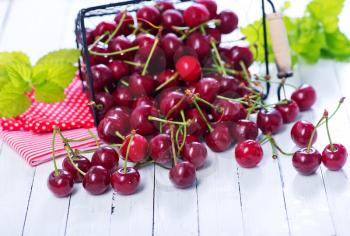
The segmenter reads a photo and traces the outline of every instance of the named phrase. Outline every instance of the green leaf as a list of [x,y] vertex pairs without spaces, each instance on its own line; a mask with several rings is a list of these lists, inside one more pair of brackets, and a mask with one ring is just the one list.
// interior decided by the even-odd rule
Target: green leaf
[[58,102],[64,100],[65,96],[64,91],[64,89],[59,86],[55,83],[50,81],[47,81],[42,84],[36,87],[35,93],[35,97],[37,101],[41,102],[50,103]]
[[77,49],[62,49],[60,50],[59,50],[51,52],[40,58],[36,64],[37,65],[44,64],[46,65],[47,64],[66,63],[75,64],[77,61],[80,55],[80,51]]
[[28,65],[30,66],[31,64],[29,58],[25,53],[21,52],[0,52],[0,67],[6,65],[14,63],[18,63]]
[[31,103],[30,99],[20,91],[14,86],[12,84],[8,84],[4,86],[0,92],[0,117],[15,117],[19,115],[24,112],[30,107]]
[[326,46],[322,49],[321,54],[323,57],[330,58],[334,58],[341,61],[348,61],[350,58],[350,41],[337,27],[337,30],[332,33],[326,33],[325,36]]
[[32,70],[31,66],[26,64],[16,62],[6,66],[6,69],[7,75],[12,82],[16,84],[25,81],[29,82],[31,80],[31,76]]

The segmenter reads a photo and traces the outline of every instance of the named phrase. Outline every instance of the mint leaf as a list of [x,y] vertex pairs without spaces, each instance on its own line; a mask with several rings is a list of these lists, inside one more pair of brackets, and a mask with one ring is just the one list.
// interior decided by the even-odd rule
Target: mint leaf
[[40,58],[36,64],[36,65],[45,64],[65,63],[74,64],[76,63],[80,55],[80,51],[77,49],[62,49],[60,50],[59,50],[51,52]]
[[22,52],[0,52],[0,67],[6,65],[10,64],[15,63],[25,64],[30,66],[31,64],[28,56]]
[[321,54],[323,57],[330,58],[334,58],[340,61],[348,61],[350,58],[350,41],[338,28],[332,33],[326,33],[325,36],[326,46],[321,50]]
[[0,117],[14,117],[19,115],[24,112],[30,107],[31,103],[30,99],[22,93],[22,91],[17,90],[17,87],[16,87],[11,84],[8,84],[4,86],[0,92]]
[[59,86],[55,83],[50,81],[47,81],[36,87],[35,93],[35,97],[37,101],[41,102],[50,103],[58,102],[64,100],[65,96],[64,91],[64,89]]

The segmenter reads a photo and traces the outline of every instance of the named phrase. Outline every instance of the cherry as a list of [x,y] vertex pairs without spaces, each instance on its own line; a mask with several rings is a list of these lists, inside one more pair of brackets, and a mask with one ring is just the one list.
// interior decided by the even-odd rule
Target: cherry
[[196,0],[196,2],[205,6],[209,12],[210,14],[210,19],[212,19],[216,17],[217,13],[217,5],[215,1],[211,0]]
[[85,190],[91,194],[96,195],[98,195],[104,193],[108,188],[110,183],[110,179],[109,172],[104,167],[100,166],[92,166],[85,175],[82,183]]
[[240,81],[237,79],[233,77],[229,76],[216,76],[215,78],[219,81],[220,85],[220,87],[219,94],[223,96],[234,98],[239,97],[238,91],[240,86]]
[[97,106],[97,110],[96,108],[98,118],[102,120],[104,116],[107,112],[109,110],[115,105],[114,102],[113,96],[110,94],[106,92],[100,92],[95,95],[95,103]]
[[123,85],[119,86],[118,86],[116,90],[112,93],[113,99],[116,105],[123,107],[131,107],[133,103],[132,94],[129,88]]
[[198,58],[197,54],[193,48],[183,45],[182,44],[176,51],[174,55],[175,68],[176,66],[176,62],[180,59],[185,56],[190,56],[198,60]]
[[135,40],[135,42],[140,48],[150,46],[148,45],[153,45],[155,40],[155,36],[151,35],[153,34],[148,34],[140,33],[142,34],[138,34]]
[[103,88],[113,81],[112,73],[111,71],[106,65],[102,64],[98,64],[91,67],[92,79],[93,84],[93,88],[95,91],[99,91],[103,90]]
[[157,103],[156,102],[153,98],[145,96],[140,96],[142,97],[137,98],[133,105],[133,109],[134,108],[141,106],[147,105],[150,106],[157,107]]
[[111,173],[113,171],[118,167],[119,157],[119,156],[116,150],[110,147],[99,147],[94,153],[91,159],[91,162],[92,166],[101,166],[103,167]]
[[123,62],[124,61],[118,60],[112,60],[108,65],[108,66],[111,71],[112,75],[115,80],[119,80],[129,75],[131,71],[130,66]]
[[73,190],[74,180],[74,178],[72,174],[66,170],[58,169],[58,174],[56,177],[55,171],[52,171],[49,176],[47,183],[47,185],[50,190],[55,196],[60,197],[64,197],[70,195]]
[[[173,70],[168,69],[166,70],[165,70],[157,76],[156,75],[156,80],[159,87],[161,85],[173,77],[175,73]],[[179,83],[177,79],[175,79],[164,86],[163,89],[169,88],[178,87]]]
[[233,69],[240,71],[244,69],[242,68],[240,62],[242,61],[247,69],[252,63],[253,61],[253,55],[249,48],[245,47],[233,46],[230,50],[227,56],[227,58],[228,62],[232,65]]
[[174,167],[173,166],[169,172],[169,177],[171,181],[176,187],[181,188],[186,188],[190,187],[195,183],[196,179],[196,173],[195,166],[189,162],[185,161],[186,162],[177,163]]
[[[134,134],[134,136],[130,145],[130,147],[128,155],[128,160],[132,162],[138,162],[143,160],[148,154],[149,145],[147,139],[142,136],[138,134]],[[127,136],[123,142],[121,148],[121,152],[123,156],[123,158],[125,158],[130,140],[132,134],[128,136]]]
[[111,175],[111,185],[114,190],[118,193],[124,195],[129,195],[135,193],[140,183],[140,175],[137,169],[136,169],[132,167],[127,167],[125,172],[124,173],[124,168],[120,168],[115,172]]
[[[193,142],[200,142],[199,138],[197,138],[199,137],[191,134],[188,134],[186,135],[185,144],[189,144]],[[183,140],[183,135],[179,135],[178,142],[180,144],[182,144]]]
[[148,95],[146,96],[152,95],[156,86],[156,81],[149,75],[142,75],[138,73],[133,73],[129,78],[129,85],[131,93],[136,97],[143,96]]
[[[293,141],[297,146],[301,147],[305,147],[308,145],[309,141],[311,138],[312,132],[314,131],[315,127],[313,124],[307,121],[301,120],[302,121],[297,121],[293,126],[291,130],[291,137]],[[316,130],[311,144],[313,144],[316,142],[317,138],[317,132]]]
[[208,102],[213,102],[215,99],[220,89],[220,84],[216,79],[212,78],[202,78],[201,80],[196,83],[194,92],[201,98],[207,101]]
[[207,150],[205,146],[202,143],[198,142],[190,142],[192,143],[185,144],[182,150],[181,151],[181,155],[185,161],[187,161],[191,163],[195,166],[196,169],[203,167],[207,158]]
[[[338,144],[334,143],[333,144],[328,144],[324,149],[322,153],[322,163],[330,170],[335,171],[339,170],[345,165],[347,158],[348,154],[346,149],[342,144]],[[333,145],[333,149],[332,146],[332,145]]]
[[192,134],[198,136],[203,135],[207,130],[207,126],[206,122],[207,121],[209,121],[209,118],[207,113],[203,110],[202,109],[202,113],[206,119],[207,120],[205,122],[202,117],[198,110],[199,109],[194,108],[187,110],[185,114],[186,119],[191,119],[192,121],[188,128],[187,132],[190,134]]
[[193,4],[186,9],[183,14],[184,20],[187,26],[188,25],[190,27],[195,27],[209,20],[210,18],[210,14],[207,8],[204,6],[200,4]]
[[116,136],[116,132],[118,132],[122,135],[127,135],[130,130],[130,127],[129,122],[130,116],[128,112],[124,109],[116,107],[107,112],[107,113],[104,119],[99,123],[98,128],[98,135],[104,142],[109,143],[120,143],[121,141],[120,137]]
[[[167,64],[165,52],[160,48],[160,45],[157,45],[154,50],[148,65],[147,70],[148,74],[155,75],[159,74],[160,73],[165,69]],[[140,62],[144,64],[145,64],[152,51],[153,45],[148,45],[139,49],[136,55],[140,58]]]
[[201,67],[199,61],[195,58],[191,56],[182,56],[176,63],[176,69],[182,79],[189,82],[197,81],[201,76]]
[[247,168],[252,168],[258,165],[262,159],[263,155],[263,150],[259,142],[258,142],[254,140],[248,140],[250,139],[246,140],[245,140],[238,143],[235,149],[235,155],[237,163],[242,167]]
[[247,114],[246,110],[242,104],[238,102],[230,101],[222,99],[217,99],[213,104],[213,105],[222,109],[222,111],[216,111],[218,110],[212,108],[212,110],[211,114],[212,114],[215,121],[224,121],[235,122],[241,119],[242,119],[246,118]]
[[305,175],[310,175],[314,173],[317,170],[321,163],[321,155],[315,148],[311,147],[309,151],[307,148],[305,148],[299,149],[299,150],[295,152],[292,158],[292,162],[294,167],[300,174]]
[[137,133],[143,135],[150,135],[154,134],[157,130],[153,121],[151,121],[147,118],[150,116],[156,117],[160,116],[156,108],[152,106],[147,105],[143,105],[135,108],[132,112],[130,116],[130,124],[132,129],[136,130]]
[[[127,12],[118,12],[114,20],[116,24],[117,26],[123,17],[124,17],[124,20],[119,29],[117,33],[117,35],[122,35],[126,36],[132,33],[133,31],[133,27],[135,23],[134,24],[134,20],[131,14]],[[125,18],[124,16],[125,14]]]
[[168,62],[173,62],[175,52],[179,49],[180,46],[182,46],[182,42],[181,40],[176,34],[172,33],[168,33],[162,37],[160,42],[161,46],[164,51],[166,57]]
[[172,146],[171,139],[170,135],[166,134],[158,134],[151,139],[149,144],[150,150],[150,155],[153,160],[157,163],[163,164],[167,163],[171,160],[172,156]]
[[[92,55],[94,54],[90,53],[89,56],[90,65],[107,64],[109,60],[110,59],[106,56]],[[91,48],[92,53],[93,52],[102,53],[107,53],[109,52],[107,47],[106,47],[101,44],[99,44]]]
[[[94,34],[92,29],[86,28],[86,37],[87,45],[91,45],[94,41],[94,37],[93,33]],[[80,42],[82,42],[82,39],[80,39]]]
[[[63,170],[67,171],[73,176],[74,180],[75,184],[76,183],[82,182],[83,177],[72,164],[69,158],[67,157],[63,159],[62,166]],[[85,157],[81,155],[75,155],[73,159],[74,162],[77,167],[84,172],[87,172],[91,165],[90,160]]]
[[116,26],[115,24],[110,22],[103,21],[97,25],[93,33],[95,37],[96,38],[106,33],[107,31],[110,34],[115,30]]
[[231,137],[229,128],[225,123],[221,122],[219,122],[213,126],[213,131],[208,134],[205,139],[206,144],[210,147],[209,148],[215,152],[222,152],[228,149],[230,146],[232,142],[232,137]]
[[160,111],[165,117],[172,118],[176,118],[179,114],[181,110],[185,110],[189,105],[187,98],[182,92],[178,91],[173,91],[171,92],[167,92],[165,95],[164,94],[160,100]]
[[281,114],[283,119],[283,123],[289,123],[294,121],[297,117],[299,113],[299,108],[296,102],[292,100],[285,100],[281,103],[277,105],[276,104],[276,108]]
[[189,35],[186,41],[186,45],[189,47],[193,48],[197,54],[199,59],[201,59],[205,58],[209,56],[211,51],[211,46],[209,41],[207,37],[202,35],[200,32],[193,32],[193,33]]
[[234,139],[238,142],[241,142],[249,139],[252,140],[256,140],[256,139],[258,135],[258,128],[256,123],[252,121],[243,119],[240,120],[238,120],[235,124],[234,123],[231,129],[231,134]]
[[218,29],[214,28],[207,28],[206,31],[207,35],[208,33],[209,41],[213,39],[214,39],[216,44],[219,45],[221,41],[221,33]]
[[316,92],[312,86],[305,84],[303,85],[302,85],[296,90],[292,93],[291,98],[293,100],[298,104],[300,111],[305,111],[311,108],[314,103],[315,103],[316,99]]
[[220,21],[218,28],[223,34],[228,34],[232,32],[237,28],[238,24],[238,16],[233,12],[229,10],[225,10],[221,12],[220,12],[218,16],[218,18]]
[[264,134],[275,134],[279,131],[283,124],[283,119],[281,113],[277,110],[273,108],[271,108],[271,109],[259,111],[257,117],[257,124],[258,126]]
[[171,30],[175,26],[183,26],[184,24],[184,20],[182,14],[178,10],[172,9],[168,9],[170,10],[167,10],[162,13],[162,17],[161,22],[164,29]]
[[136,15],[138,20],[142,25],[142,27],[145,29],[149,29],[153,27],[148,23],[146,22],[149,22],[154,25],[156,25],[156,26],[160,24],[161,18],[159,10],[156,7],[152,6],[144,6],[139,9],[138,10]]
[[161,12],[165,11],[169,9],[174,9],[174,7],[173,3],[172,3],[168,1],[157,1],[154,6]]
[[[121,35],[114,38],[109,42],[108,46],[108,50],[111,52],[115,52],[128,49],[132,47],[133,46],[131,42],[125,36]],[[120,54],[114,56],[112,56],[121,60],[129,60],[133,57],[134,53],[134,51],[131,51]]]

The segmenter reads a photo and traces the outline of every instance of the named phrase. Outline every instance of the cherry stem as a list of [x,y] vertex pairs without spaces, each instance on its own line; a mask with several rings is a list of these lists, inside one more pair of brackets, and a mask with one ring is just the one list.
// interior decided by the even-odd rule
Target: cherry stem
[[188,35],[189,35],[193,32],[197,30],[211,22],[215,23],[219,22],[219,20],[213,19],[214,20],[210,20],[203,23],[199,25],[192,28],[184,27],[177,27],[174,29],[179,30],[186,30],[184,31],[189,30],[179,39],[183,40],[186,39]]
[[330,134],[328,121],[329,121],[328,113],[329,112],[325,111],[324,114],[326,120],[325,124],[326,122],[327,137],[328,135],[329,142],[331,149],[332,153],[333,152],[336,150],[331,139],[331,135]]
[[149,21],[146,20],[142,18],[137,18],[138,21],[141,21],[146,23],[155,29],[161,29],[161,26],[157,26],[153,24]]
[[98,37],[91,45],[90,44],[88,49],[90,50],[94,47],[105,37],[110,33],[108,31]]
[[215,42],[215,41],[213,38],[210,42],[213,49],[216,57],[219,63],[221,69],[221,73],[223,73],[223,75],[227,75],[224,64],[222,60],[216,45]]
[[266,143],[267,140],[268,142],[270,138],[268,137],[270,136],[266,136],[259,141],[260,145],[262,145]]
[[176,155],[175,143],[174,136],[174,127],[173,125],[170,127],[171,135],[172,150],[173,156],[173,166],[175,166],[177,164]]
[[99,140],[98,139],[96,135],[97,134],[94,134],[89,128],[88,131],[89,135],[90,133],[91,138],[95,140],[97,148],[98,147],[99,149],[100,145]]
[[200,115],[205,122],[209,130],[209,132],[212,132],[214,130],[207,120],[202,111],[196,100],[197,99],[193,99],[193,103],[198,111]]
[[118,131],[116,131],[115,134],[117,137],[123,140],[125,140],[126,137],[123,135]]
[[125,60],[123,60],[124,63],[130,65],[137,67],[143,67],[144,65],[144,64],[131,61]]
[[[178,153],[180,153],[180,152],[183,148],[185,144],[187,136],[187,126],[183,126],[184,132],[183,130],[183,135],[182,142],[178,150]],[[180,113],[183,121],[183,122],[187,122],[186,121],[185,115],[183,110],[182,109]],[[178,139],[176,139],[177,141],[178,143]]]
[[274,145],[274,149],[275,148],[281,153],[284,155],[288,156],[292,156],[293,154],[294,153],[289,153],[282,150],[282,148],[278,145],[273,137],[269,135],[267,135],[268,139],[270,142],[273,147]]
[[286,78],[283,78],[281,81],[282,89],[285,100],[287,99],[285,87]]
[[124,164],[124,174],[128,173],[127,172],[127,165],[128,157],[130,150],[134,137],[136,133],[134,129],[131,133],[128,144],[125,157]]
[[57,132],[56,127],[53,129],[52,144],[52,158],[54,167],[55,175],[56,176],[60,175],[59,174],[59,173],[55,157],[55,141]]
[[244,62],[242,61],[239,62],[239,63],[243,70],[243,76],[244,74],[243,78],[249,83],[250,83],[252,82],[249,75],[248,71]]
[[172,113],[176,111],[176,108],[177,110],[179,106],[185,101],[186,97],[187,96],[183,96],[169,111],[166,116],[166,118],[170,117],[172,114]]
[[120,80],[120,83],[127,87],[129,87],[129,83],[124,80]]
[[178,78],[178,74],[177,72],[175,73],[167,80],[158,86],[155,90],[156,91],[158,91],[162,89],[167,85]]
[[180,125],[186,126],[189,125],[189,122],[183,122],[168,120],[152,116],[148,116],[148,120],[153,121],[155,121],[167,124]]
[[139,49],[139,46],[136,46],[122,50],[117,51],[108,53],[103,53],[92,51],[90,50],[89,52],[94,55],[101,56],[110,56],[123,54],[131,51],[135,51]]
[[200,98],[198,95],[194,95],[193,97],[194,99],[203,103],[216,110],[219,112],[223,112],[223,109],[221,107],[217,106],[214,105],[204,99]]
[[249,103],[245,101],[244,102],[245,98],[229,98],[221,95],[217,95],[217,99],[218,98],[230,101],[237,102],[238,102],[245,105],[249,105]]
[[126,17],[126,11],[124,11],[122,16],[116,28],[115,29],[106,41],[105,43],[107,44],[112,40],[119,30],[124,22],[124,21]]
[[[266,82],[268,82],[274,84],[281,84],[281,82],[275,81],[273,81],[269,79],[262,79],[258,76],[256,74],[257,81]],[[298,89],[297,88],[295,85],[288,83],[284,82],[284,85],[290,87],[294,89]]]
[[[337,106],[334,112],[330,115],[328,119],[330,120],[338,111],[341,106],[343,103],[345,99],[345,97],[342,97],[339,101]],[[325,122],[325,121],[321,123],[320,126],[324,124]]]
[[77,139],[67,139],[66,137],[66,141],[69,142],[81,142],[86,141],[91,139],[90,135],[89,137],[85,137]]
[[272,152],[272,157],[273,159],[277,159],[278,157],[278,152],[277,154],[276,148],[272,140],[272,137],[269,137],[268,141],[269,141],[271,146]]
[[141,75],[144,76],[146,74],[148,66],[149,66],[150,61],[152,57],[156,47],[159,41],[159,39],[160,38],[156,37],[151,49],[151,50],[146,62]]
[[320,120],[317,123],[312,133],[307,146],[307,152],[309,153],[311,148],[313,139],[317,129],[318,128],[323,124],[321,124],[325,117],[323,115]]

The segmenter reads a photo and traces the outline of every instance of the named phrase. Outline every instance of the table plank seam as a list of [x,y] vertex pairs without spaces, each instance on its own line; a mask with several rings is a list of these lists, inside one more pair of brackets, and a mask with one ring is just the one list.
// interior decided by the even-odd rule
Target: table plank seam
[[[336,76],[336,82],[340,92],[343,97],[347,97],[347,95],[342,92],[344,91],[340,88],[342,87],[340,83],[341,78],[338,72],[336,64],[333,62],[332,61],[332,66]],[[345,107],[341,108],[346,110],[346,114],[349,121],[350,121],[350,112],[348,108],[346,107],[348,106],[343,106]]]
[[4,30],[10,14],[12,7],[12,3],[13,5],[14,0],[10,1],[9,0],[8,4],[3,21],[1,25],[0,36],[0,43],[2,40],[2,38],[4,34],[3,33]]
[[24,231],[26,224],[27,216],[29,208],[32,192],[33,187],[34,183],[34,181],[36,174],[36,169],[37,171],[36,167],[35,167],[31,183],[31,185],[28,198],[27,203],[27,205],[25,213],[24,221],[23,223],[21,235],[23,236],[24,235]]
[[196,178],[196,185],[195,183],[196,190],[196,194],[197,202],[196,200],[197,208],[197,232],[198,236],[200,236],[200,223],[199,214],[199,210],[198,195],[198,182]]
[[155,182],[156,170],[155,172],[156,167],[155,169],[155,164],[153,164],[153,203],[152,210],[153,208],[152,219],[152,236],[154,236],[155,222],[155,190],[156,186]]
[[239,167],[236,167],[237,182],[238,186],[239,196],[240,208],[241,212],[241,216],[243,227],[243,233],[245,236],[245,222],[244,218],[243,205],[242,201],[241,188],[240,180],[239,171]]
[[66,236],[67,230],[68,220],[69,218],[70,206],[72,194],[69,196],[69,197],[67,209],[67,213],[65,223],[64,236]]

